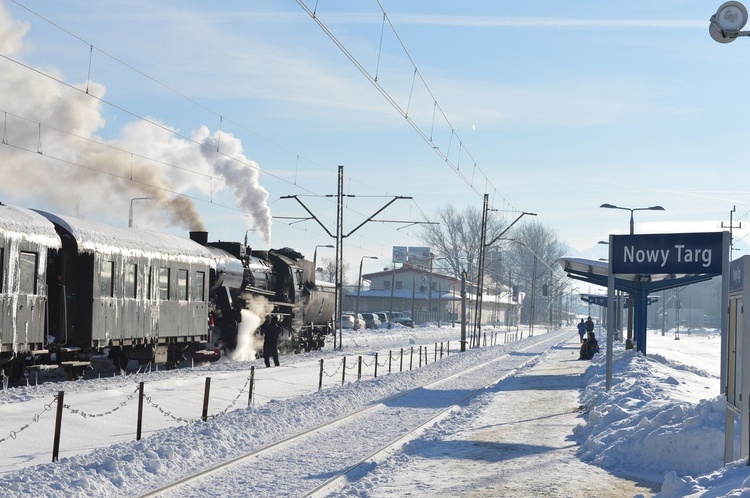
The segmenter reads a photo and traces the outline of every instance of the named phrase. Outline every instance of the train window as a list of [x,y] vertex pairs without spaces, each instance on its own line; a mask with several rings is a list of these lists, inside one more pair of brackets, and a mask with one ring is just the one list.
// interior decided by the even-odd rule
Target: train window
[[182,269],[178,269],[177,282],[177,293],[178,291],[177,299],[183,301],[187,301],[188,297],[188,270]]
[[125,271],[125,292],[124,297],[129,298],[137,298],[137,264],[130,263],[126,264]]
[[36,277],[37,269],[37,254],[28,252],[20,252],[20,271],[19,290],[21,294],[37,294],[37,281]]
[[148,267],[147,276],[148,276],[147,283],[147,300],[151,300],[152,298],[153,276],[153,269],[152,267]]
[[194,278],[193,285],[193,301],[204,301],[205,283],[205,272],[197,271]]
[[114,283],[113,278],[114,270],[114,262],[110,261],[102,261],[101,265],[99,282],[100,280],[100,297],[113,297],[114,293],[113,292]]
[[159,298],[162,300],[169,300],[170,296],[169,294],[170,280],[170,269],[166,267],[159,267]]

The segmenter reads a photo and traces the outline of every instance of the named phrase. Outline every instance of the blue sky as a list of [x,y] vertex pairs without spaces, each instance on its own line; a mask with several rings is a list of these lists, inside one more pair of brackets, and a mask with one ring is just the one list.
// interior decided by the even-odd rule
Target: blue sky
[[[315,245],[334,242],[316,222],[282,218],[308,215],[296,201],[280,197],[297,195],[333,233],[335,229],[335,202],[338,165],[344,165],[346,199],[344,233],[348,233],[397,195],[414,197],[396,202],[374,219],[422,221],[447,203],[480,208],[486,192],[496,213],[511,222],[522,211],[532,211],[579,255],[606,257],[598,241],[628,230],[629,213],[598,208],[604,202],[628,207],[663,206],[664,212],[635,212],[636,232],[712,231],[727,223],[734,205],[737,238],[744,236],[750,205],[744,147],[748,133],[746,93],[750,39],[723,45],[711,40],[707,22],[721,2],[675,1],[577,2],[438,1],[380,2],[397,34],[385,23],[377,1],[303,1],[363,70],[359,71],[297,1],[84,1],[0,0],[6,13],[0,16],[0,68],[6,75],[0,103],[10,144],[0,145],[0,159],[21,169],[4,169],[0,200],[125,225],[130,198],[142,195],[137,184],[115,183],[98,169],[110,162],[161,161],[167,191],[187,193],[213,238],[240,240],[254,222],[246,220],[230,187],[212,176],[190,147],[192,136],[215,141],[221,152],[258,165],[257,185],[268,192],[272,247],[292,246],[311,258]],[[392,245],[421,246],[420,227],[370,222],[345,239],[344,255],[355,272],[363,255],[379,257],[364,262],[365,273],[389,264]],[[136,225],[185,232],[167,222],[151,202],[139,202],[135,210]],[[87,146],[86,137],[118,145],[119,149],[74,152]],[[44,186],[34,189],[17,178],[52,171]],[[179,132],[174,136],[144,121],[143,117]],[[65,138],[50,138],[50,127],[72,134]],[[89,88],[89,96],[72,90],[62,83]],[[17,144],[20,127],[26,129],[26,147]],[[256,247],[266,246],[258,234],[249,237]],[[333,257],[333,251],[320,248],[318,258]],[[367,79],[376,77],[383,94]],[[414,127],[401,115],[406,108]],[[38,141],[44,154],[33,153]]]

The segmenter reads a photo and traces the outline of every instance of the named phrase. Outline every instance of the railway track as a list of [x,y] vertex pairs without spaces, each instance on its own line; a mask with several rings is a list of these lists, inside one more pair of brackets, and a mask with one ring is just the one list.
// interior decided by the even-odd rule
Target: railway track
[[[538,359],[544,353],[570,336],[569,330],[547,334],[543,339],[509,352],[498,351],[497,356],[466,369],[368,405],[356,411],[332,419],[320,425],[241,456],[215,465],[198,473],[152,490],[141,497],[176,497],[205,496],[206,490],[217,489],[232,489],[243,495],[325,496],[332,493],[348,480],[362,475],[379,461],[391,454],[482,392]],[[276,489],[277,474],[283,470],[286,475],[284,489]],[[287,475],[294,471],[296,478],[290,481]]]

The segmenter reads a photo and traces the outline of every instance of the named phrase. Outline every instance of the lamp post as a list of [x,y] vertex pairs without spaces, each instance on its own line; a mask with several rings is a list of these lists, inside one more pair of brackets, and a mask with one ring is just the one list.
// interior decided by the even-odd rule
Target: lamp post
[[335,248],[335,246],[330,244],[326,244],[328,245],[316,245],[314,249],[314,253],[313,264],[315,274],[317,274],[317,250],[319,247],[330,248]]
[[132,198],[130,201],[129,214],[128,223],[128,227],[131,228],[133,227],[133,202],[136,200],[148,200],[151,198],[147,197],[135,197],[137,198]]
[[360,262],[358,280],[357,294],[355,306],[355,320],[358,320],[359,313],[359,303],[361,290],[362,272],[363,259],[379,259],[374,256],[362,256]]
[[[658,211],[664,211],[665,209],[659,205],[647,207],[634,208],[622,207],[606,203],[599,206],[600,208],[617,209],[630,211],[629,230],[630,235],[634,235],[634,219],[633,215],[634,211],[643,211],[647,210]],[[626,343],[626,349],[633,349],[633,344],[632,340],[633,334],[633,328],[632,324],[633,318],[633,295],[628,295],[628,327]]]

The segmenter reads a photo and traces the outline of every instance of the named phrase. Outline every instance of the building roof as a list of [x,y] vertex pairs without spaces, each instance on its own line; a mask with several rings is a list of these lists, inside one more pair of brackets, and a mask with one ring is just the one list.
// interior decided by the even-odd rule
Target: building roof
[[434,271],[431,272],[427,269],[421,267],[417,267],[405,264],[399,268],[386,270],[362,275],[362,279],[371,280],[375,278],[390,276],[395,273],[396,275],[408,273],[409,274],[413,273],[422,274],[426,276],[432,275],[433,278],[438,278],[455,282],[460,282],[460,279],[455,277],[434,272]]

